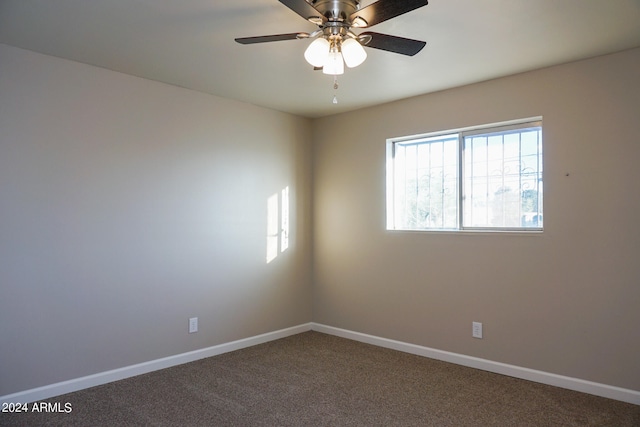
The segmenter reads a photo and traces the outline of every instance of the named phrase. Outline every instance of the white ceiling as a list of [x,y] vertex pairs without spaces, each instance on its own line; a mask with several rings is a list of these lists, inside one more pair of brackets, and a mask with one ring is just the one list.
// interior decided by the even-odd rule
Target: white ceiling
[[[6,44],[279,110],[309,117],[318,117],[516,73],[640,46],[640,0],[431,0],[429,5],[372,27],[371,31],[427,41],[427,46],[413,58],[374,49],[367,49],[369,56],[365,63],[339,77],[338,104],[333,105],[333,77],[312,70],[302,56],[310,40],[296,40],[250,45],[238,45],[233,38],[296,32],[310,32],[317,28],[275,0],[0,0],[0,43]],[[371,4],[373,0],[362,0],[361,7]]]

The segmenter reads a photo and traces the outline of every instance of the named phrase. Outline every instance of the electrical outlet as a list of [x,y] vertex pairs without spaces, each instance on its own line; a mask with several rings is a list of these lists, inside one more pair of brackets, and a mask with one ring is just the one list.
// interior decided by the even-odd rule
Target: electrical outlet
[[472,322],[472,337],[482,339],[483,335],[482,329],[483,327],[481,322]]
[[194,333],[198,331],[198,318],[196,317],[194,317],[189,319],[189,333]]

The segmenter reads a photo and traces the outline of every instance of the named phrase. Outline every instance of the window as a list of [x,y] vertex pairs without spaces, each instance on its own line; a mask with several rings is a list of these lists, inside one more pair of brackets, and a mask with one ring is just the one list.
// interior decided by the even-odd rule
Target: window
[[414,137],[392,139],[387,142],[387,230],[489,230],[540,231],[543,227],[542,119],[498,126],[489,126]]

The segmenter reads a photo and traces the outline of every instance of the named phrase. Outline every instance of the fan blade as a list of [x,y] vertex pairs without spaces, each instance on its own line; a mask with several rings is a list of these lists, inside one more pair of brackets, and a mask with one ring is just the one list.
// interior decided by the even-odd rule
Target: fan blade
[[309,37],[309,33],[287,33],[289,34],[284,34],[261,36],[240,38],[236,38],[235,41],[241,44],[250,44],[279,41],[290,40]]
[[[427,5],[429,0],[380,0],[367,6],[354,13],[350,16],[350,20],[357,23],[355,26],[363,28],[370,27],[385,21],[416,9]],[[360,17],[364,22],[355,19]]]
[[326,17],[309,3],[305,0],[278,0],[283,4],[302,17],[307,20],[311,18],[318,18],[323,23],[327,21]]
[[364,44],[365,47],[368,47],[405,55],[409,56],[413,56],[419,52],[426,44],[427,42],[394,36],[372,32],[364,32],[359,35],[359,38],[365,36],[369,36],[372,38],[369,42]]

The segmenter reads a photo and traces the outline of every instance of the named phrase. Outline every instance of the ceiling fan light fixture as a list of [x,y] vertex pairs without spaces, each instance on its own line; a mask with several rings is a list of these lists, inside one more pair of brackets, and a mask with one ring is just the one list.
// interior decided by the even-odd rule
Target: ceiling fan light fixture
[[307,48],[304,54],[306,61],[310,64],[315,67],[324,67],[325,63],[327,62],[330,49],[330,43],[325,39],[321,37],[313,41]]
[[336,76],[344,73],[345,64],[350,68],[357,67],[367,59],[367,54],[363,46],[409,56],[414,56],[425,46],[427,42],[372,32],[365,32],[359,35],[352,32],[351,27],[358,28],[370,27],[427,5],[429,0],[367,0],[368,5],[361,7],[360,0],[278,0],[301,17],[319,27],[311,33],[301,32],[252,37],[235,38],[235,41],[241,44],[251,44],[298,39],[312,39],[304,53],[305,60],[315,69],[322,69],[325,74]]
[[361,44],[357,40],[352,38],[348,38],[342,42],[341,49],[344,61],[349,68],[353,68],[358,66],[362,64],[367,58],[367,54],[365,50]]
[[323,73],[331,75],[340,75],[344,74],[344,64],[343,57],[340,51],[334,49],[329,52],[326,62],[323,67]]

